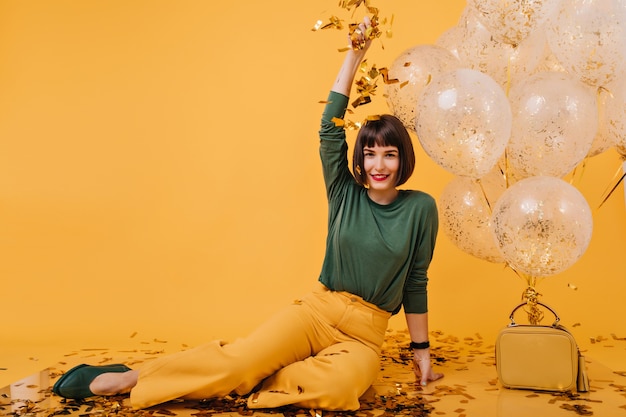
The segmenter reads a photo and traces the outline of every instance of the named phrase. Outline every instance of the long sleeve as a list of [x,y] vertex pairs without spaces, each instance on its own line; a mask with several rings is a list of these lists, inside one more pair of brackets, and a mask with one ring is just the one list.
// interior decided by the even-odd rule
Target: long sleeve
[[328,100],[322,115],[321,124],[319,135],[320,139],[320,155],[322,163],[323,172],[327,195],[329,202],[335,200],[338,189],[348,181],[353,181],[353,177],[349,170],[348,165],[346,136],[344,128],[335,124],[333,118],[343,118],[348,104],[348,96],[332,91],[328,95]]
[[436,204],[434,199],[430,198],[429,204],[424,204],[422,212],[419,219],[418,236],[418,240],[412,265],[404,290],[403,305],[406,313],[424,313],[428,312],[427,293],[428,276],[427,272],[433,256],[438,230],[438,214]]

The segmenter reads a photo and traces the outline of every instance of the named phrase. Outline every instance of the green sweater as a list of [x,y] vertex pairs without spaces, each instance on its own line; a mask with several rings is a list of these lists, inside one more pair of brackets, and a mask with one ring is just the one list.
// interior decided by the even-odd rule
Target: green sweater
[[367,190],[356,182],[348,167],[347,146],[344,129],[330,120],[334,117],[343,118],[348,102],[348,97],[332,91],[322,117],[320,135],[320,153],[328,200],[328,231],[325,256],[319,281],[332,290],[349,292],[362,297],[382,309],[396,314],[403,306],[406,313],[427,313],[427,271],[433,255],[438,227],[438,218],[435,200],[428,194],[418,191],[400,190],[398,197],[391,204],[381,205],[374,202],[368,197]]

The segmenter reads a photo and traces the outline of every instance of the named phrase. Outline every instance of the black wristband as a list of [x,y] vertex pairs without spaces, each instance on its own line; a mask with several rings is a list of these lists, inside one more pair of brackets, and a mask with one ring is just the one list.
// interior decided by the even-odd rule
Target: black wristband
[[430,345],[429,341],[423,342],[418,343],[411,341],[410,346],[411,349],[427,349],[431,346]]

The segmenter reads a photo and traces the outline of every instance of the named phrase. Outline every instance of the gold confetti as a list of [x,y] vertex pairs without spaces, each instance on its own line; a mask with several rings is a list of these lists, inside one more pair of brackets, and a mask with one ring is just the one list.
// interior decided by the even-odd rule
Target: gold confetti
[[343,28],[342,20],[336,16],[332,16],[328,18],[328,22],[326,24],[321,20],[317,20],[312,30],[313,31],[323,30],[328,29],[333,29],[342,30]]
[[[391,27],[393,26],[394,17],[393,13],[392,16],[390,20],[389,27],[385,32],[387,38],[391,38],[393,36],[393,32]],[[382,22],[385,23],[386,23],[386,19]]]
[[169,410],[165,409],[160,409],[156,411],[155,414],[171,416],[176,416],[177,414]]
[[375,95],[377,86],[377,77],[382,76],[385,80],[387,77],[387,70],[385,69],[379,70],[373,65],[369,67],[366,59],[359,65],[359,70],[363,75],[359,80],[355,81],[356,91],[358,95],[357,99],[352,102],[352,106],[356,108],[357,107],[371,102],[371,96]]
[[363,0],[342,0],[338,3],[340,7],[348,10],[352,7],[358,8],[361,4],[363,4],[367,7],[369,7],[369,1]]
[[[369,26],[363,31],[359,22],[352,22],[347,24],[348,32],[349,46],[338,48],[338,52],[344,52],[350,49],[357,50],[363,49],[370,42],[382,36],[381,26],[386,25],[389,21],[389,28],[384,32],[388,38],[392,36],[391,26],[393,25],[394,18],[393,14],[390,19],[379,17],[379,9],[371,5],[370,0],[340,0],[338,6],[353,13],[350,19],[353,19],[358,8],[363,7],[369,18]],[[378,70],[373,66],[370,70],[366,71],[363,77],[355,81],[356,89],[358,96],[350,105],[355,108],[372,102],[372,95],[374,95],[376,90],[376,78],[381,75],[384,83],[388,84],[399,83],[398,79],[389,79],[386,67]],[[317,31],[327,29],[336,29],[340,30],[344,28],[344,20],[334,14],[326,19],[318,19],[313,26],[312,30]],[[341,124],[347,129],[359,130],[360,124],[346,122]],[[381,40],[381,46],[384,48]]]
[[378,70],[380,74],[383,78],[384,83],[387,84],[394,84],[399,82],[399,80],[397,79],[389,79],[388,73],[388,69],[386,68],[382,68]]
[[340,127],[345,125],[345,121],[342,119],[335,117],[334,117],[330,120],[336,125],[334,126]]
[[[356,50],[362,49],[368,41],[381,37],[382,33],[379,26],[387,23],[387,18],[379,19],[379,9],[372,6],[368,0],[351,0],[349,1],[339,1],[339,7],[349,12],[352,11],[351,18],[355,15],[358,8],[363,5],[369,15],[370,25],[366,31],[366,33],[362,33],[359,27],[359,23],[352,23],[348,24],[348,37],[351,43],[350,47]],[[337,16],[333,15],[328,18],[326,22],[322,19],[318,19],[313,26],[312,31],[317,31],[327,29],[336,29],[340,30],[344,28],[343,20]],[[384,31],[389,39],[392,35],[391,27],[394,19],[392,14],[392,18],[389,21],[389,27]],[[342,48],[338,50],[342,52],[350,48]]]
[[576,285],[571,283],[568,283],[568,288],[573,289],[571,290],[576,290],[578,289]]

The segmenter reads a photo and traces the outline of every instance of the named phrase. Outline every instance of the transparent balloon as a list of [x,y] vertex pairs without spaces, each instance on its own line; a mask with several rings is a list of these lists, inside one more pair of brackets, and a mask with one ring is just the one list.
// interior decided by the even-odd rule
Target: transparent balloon
[[615,146],[620,137],[625,137],[626,133],[623,123],[626,122],[626,103],[624,103],[622,96],[621,108],[614,108],[613,106],[619,105],[620,99],[615,96],[620,94],[612,87],[599,89],[597,96],[598,108],[598,130],[587,156],[592,157],[600,154],[612,147]]
[[601,124],[608,137],[608,140],[619,149],[626,149],[626,82],[623,78],[609,85],[604,93],[605,97],[604,109],[602,113]]
[[626,4],[626,0],[570,0],[561,2],[554,18],[548,20],[546,24],[547,38],[551,49],[567,71],[574,74],[586,83],[595,86],[604,86],[621,77],[626,69]]
[[588,86],[566,73],[556,72],[545,72],[532,75],[526,80],[512,87],[509,96],[513,118],[511,138],[507,146],[507,153],[509,167],[514,176],[519,179],[539,175],[549,175],[561,178],[568,173],[586,157],[598,129],[598,111],[594,91]]
[[491,173],[479,180],[462,177],[456,177],[444,188],[438,203],[442,227],[447,237],[460,249],[466,253],[480,259],[495,263],[503,263],[504,259],[498,248],[491,230],[491,209],[499,197],[505,190],[505,181],[499,170],[494,170]]
[[439,46],[433,45],[418,45],[402,52],[393,62],[389,68],[389,79],[398,79],[397,83],[385,84],[388,105],[392,113],[401,120],[406,128],[411,131],[415,131],[415,110],[419,94],[435,75],[461,67],[460,62],[451,52]]
[[473,7],[476,12],[478,18],[481,22],[492,34],[497,41],[513,45],[517,45],[525,39],[532,33],[541,28],[547,19],[556,12],[557,1],[535,0],[516,1],[504,0],[468,0],[468,6]]
[[534,73],[551,71],[552,72],[566,72],[562,65],[558,59],[551,50],[546,39],[546,43],[544,47],[544,51],[539,63],[530,73],[530,75],[534,74]]
[[478,19],[472,9],[466,7],[462,16],[454,30],[450,29],[437,43],[449,49],[453,48],[459,59],[465,67],[477,70],[490,76],[506,90],[512,83],[530,73],[541,63],[545,53],[546,40],[544,32],[537,30],[518,45],[512,45],[497,41],[492,34]]
[[460,26],[453,26],[441,34],[437,39],[435,43],[436,45],[445,49],[452,53],[457,59],[461,59],[459,57],[458,47],[461,43],[464,35],[463,32],[463,28]]
[[488,173],[495,165],[503,153],[511,133],[511,112],[508,100],[501,87],[487,75],[471,69],[458,69],[434,78],[430,84],[424,88],[418,100],[416,115],[416,129],[419,141],[427,154],[439,165],[456,175],[479,178]]
[[494,236],[505,260],[513,269],[533,277],[547,277],[561,272],[572,266],[585,252],[590,242],[593,227],[591,211],[587,202],[580,192],[573,186],[558,178],[546,176],[536,176],[519,181],[505,191],[495,205],[492,217]]

